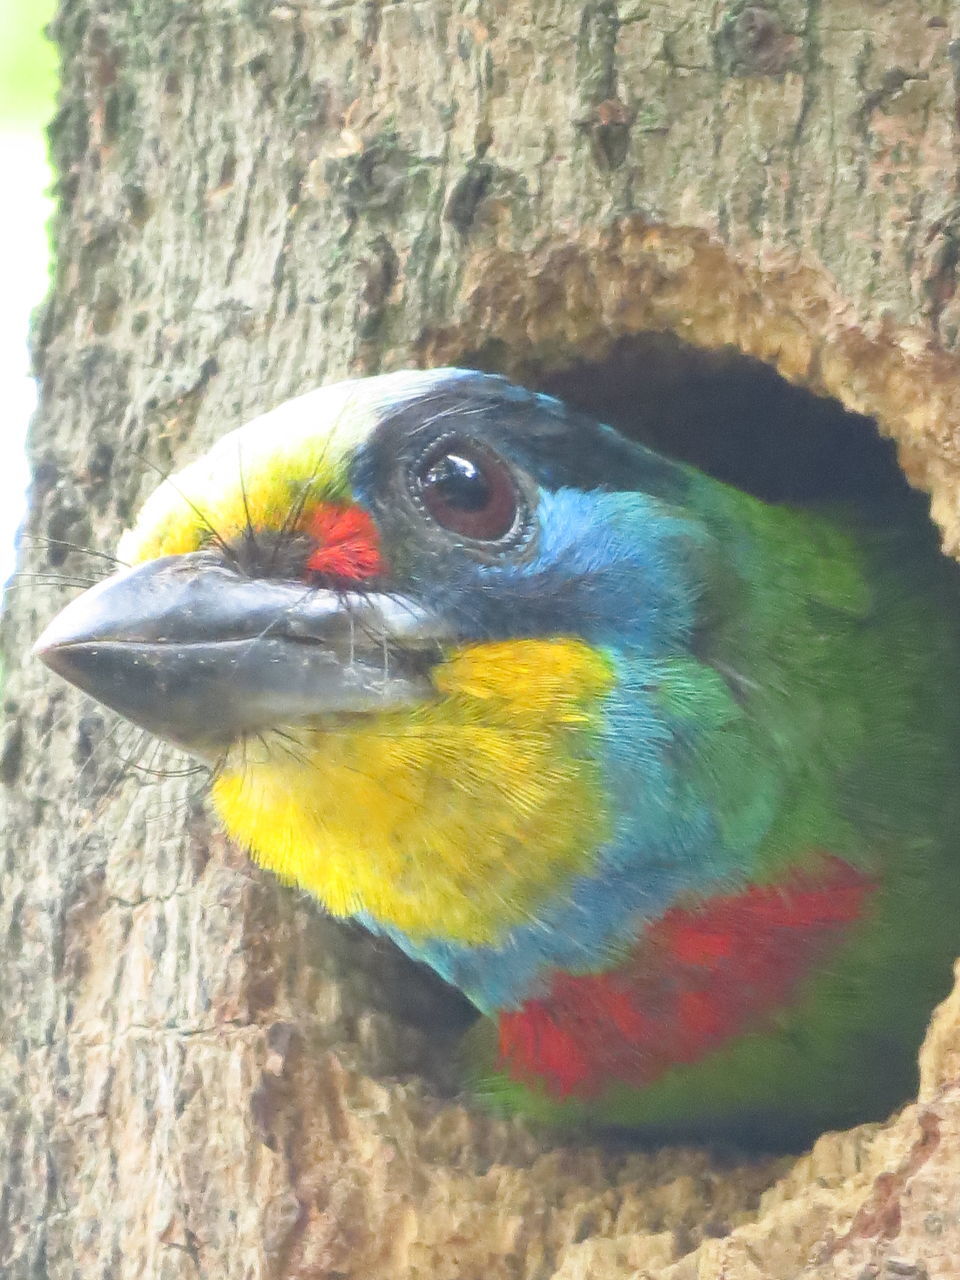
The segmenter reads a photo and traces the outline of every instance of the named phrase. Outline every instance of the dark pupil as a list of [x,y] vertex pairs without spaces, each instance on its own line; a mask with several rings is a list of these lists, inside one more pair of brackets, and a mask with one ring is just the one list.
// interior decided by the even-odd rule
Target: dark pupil
[[425,460],[415,482],[420,503],[428,515],[447,531],[469,539],[490,542],[506,538],[519,516],[519,494],[508,467],[499,456],[479,446],[450,442]]
[[479,466],[471,459],[455,453],[447,453],[436,461],[424,475],[423,484],[434,500],[438,500],[449,509],[465,512],[479,512],[488,506],[492,496],[491,485]]

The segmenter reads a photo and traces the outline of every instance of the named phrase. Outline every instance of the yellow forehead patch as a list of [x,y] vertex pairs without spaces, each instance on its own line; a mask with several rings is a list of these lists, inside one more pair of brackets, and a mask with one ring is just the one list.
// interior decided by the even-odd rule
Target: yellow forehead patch
[[367,440],[386,412],[422,396],[453,376],[453,370],[408,371],[333,384],[291,399],[221,438],[207,453],[164,481],[146,501],[133,527],[123,535],[117,554],[128,564],[197,550],[214,532],[226,541],[235,538],[251,523],[257,528],[283,528],[293,507],[308,508],[316,502],[350,500],[346,471],[355,449]]

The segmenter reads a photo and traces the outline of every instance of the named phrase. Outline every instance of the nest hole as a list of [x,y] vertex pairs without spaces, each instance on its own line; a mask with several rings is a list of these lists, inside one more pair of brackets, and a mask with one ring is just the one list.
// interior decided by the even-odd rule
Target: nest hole
[[771,367],[730,348],[708,351],[694,347],[667,333],[645,333],[616,341],[604,360],[575,362],[536,379],[539,388],[616,427],[624,434],[766,500],[801,504],[851,502],[867,507],[908,504],[916,497],[898,468],[894,444],[880,436],[872,419],[846,410],[840,403],[788,383]]
[[[840,403],[791,384],[768,365],[733,348],[703,350],[671,334],[650,332],[616,340],[600,360],[568,360],[559,366],[555,356],[519,358],[499,341],[460,357],[458,364],[504,375],[531,388],[542,390],[620,431],[624,435],[768,501],[815,505],[851,504],[887,528],[893,523],[910,527],[912,539],[927,537],[932,558],[938,557],[938,536],[929,520],[927,495],[912,490],[897,464],[895,444],[879,435],[874,419],[849,411]],[[386,942],[379,941],[381,985],[375,1003],[449,1048],[451,1032],[456,1036],[477,1016],[473,1006],[434,974],[407,959]]]
[[847,410],[840,402],[791,384],[768,365],[731,347],[708,350],[691,345],[671,333],[648,331],[614,340],[601,359],[518,358],[498,341],[463,356],[460,364],[508,376],[514,381],[555,396],[635,440],[768,501],[808,505],[844,502],[875,510],[896,506],[926,518],[927,499],[912,490],[898,467],[895,445],[879,435],[874,419]]
[[[896,521],[911,526],[914,538],[928,535],[931,556],[937,556],[940,542],[928,516],[928,498],[910,487],[898,466],[894,443],[880,436],[873,419],[848,411],[842,404],[789,383],[771,367],[732,348],[705,351],[668,333],[644,332],[615,341],[602,359],[568,361],[558,368],[555,358],[520,357],[498,341],[460,357],[458,364],[508,376],[513,381],[554,395],[573,407],[617,428],[622,434],[770,502],[810,505],[851,504],[886,527]],[[396,964],[385,963],[384,971],[391,976],[382,993],[383,1006],[437,1040],[463,1028],[477,1015],[465,1000],[433,974],[396,953]],[[393,948],[382,941],[376,945],[391,953]]]

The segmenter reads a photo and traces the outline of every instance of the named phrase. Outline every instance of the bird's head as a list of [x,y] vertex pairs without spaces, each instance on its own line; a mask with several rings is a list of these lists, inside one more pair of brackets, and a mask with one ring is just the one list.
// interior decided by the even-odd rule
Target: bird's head
[[703,531],[683,514],[691,474],[546,398],[488,375],[450,369],[399,373],[329,386],[294,399],[222,438],[207,454],[159,485],[122,541],[119,555],[131,565],[72,602],[47,628],[36,649],[52,669],[131,720],[215,765],[213,801],[228,831],[276,872],[309,888],[336,914],[358,914],[414,936],[437,932],[463,943],[482,943],[534,914],[541,896],[585,867],[616,821],[605,801],[598,736],[605,731],[617,652],[668,655],[691,646]]

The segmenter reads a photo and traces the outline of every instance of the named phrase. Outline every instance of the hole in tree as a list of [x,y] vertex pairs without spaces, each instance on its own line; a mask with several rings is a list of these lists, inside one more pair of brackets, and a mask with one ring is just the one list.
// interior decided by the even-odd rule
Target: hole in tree
[[[846,410],[841,403],[793,386],[770,367],[731,348],[712,351],[696,348],[669,334],[648,332],[617,340],[602,360],[574,360],[557,370],[555,358],[520,357],[499,341],[459,357],[459,365],[507,375],[512,381],[556,396],[572,407],[617,428],[624,435],[768,501],[804,504],[853,504],[886,528],[895,523],[911,529],[913,539],[928,537],[932,560],[936,558],[940,542],[928,516],[927,496],[910,488],[898,466],[894,443],[881,437],[872,419]],[[441,980],[398,954],[385,968],[394,984],[384,994],[383,1006],[439,1039],[461,1031],[475,1017],[471,1006]]]
[[928,498],[911,489],[898,467],[894,443],[881,437],[872,419],[845,409],[841,403],[792,385],[769,366],[730,347],[712,351],[694,347],[669,333],[646,332],[616,340],[602,360],[572,360],[558,369],[554,354],[548,363],[535,356],[520,359],[499,341],[463,356],[462,365],[504,374],[514,381],[559,397],[571,406],[613,426],[623,434],[769,501],[805,504],[853,503],[871,513],[927,523]]
[[893,443],[880,437],[872,420],[846,410],[840,403],[791,385],[769,366],[731,349],[704,352],[668,334],[647,333],[618,341],[603,361],[573,363],[561,371],[537,378],[537,386],[653,448],[693,464],[717,478],[774,502],[816,503],[853,502],[867,506],[908,503],[915,496],[899,470]]

